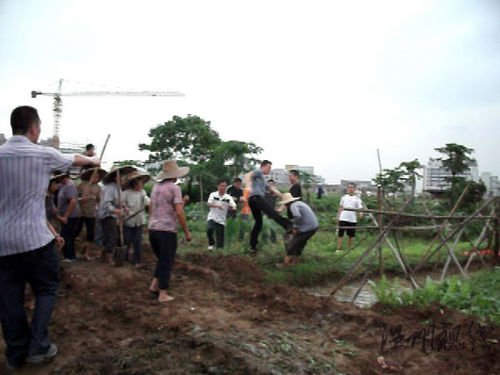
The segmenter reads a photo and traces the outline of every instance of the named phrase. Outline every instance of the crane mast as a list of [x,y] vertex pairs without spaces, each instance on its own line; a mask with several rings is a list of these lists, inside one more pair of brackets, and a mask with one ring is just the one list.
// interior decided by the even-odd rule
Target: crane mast
[[175,97],[184,96],[183,93],[175,91],[90,91],[68,92],[62,92],[62,87],[63,79],[58,80],[58,88],[56,92],[51,92],[31,91],[31,97],[35,98],[40,95],[53,97],[54,127],[53,129],[52,146],[59,149],[60,143],[60,138],[59,138],[63,103],[61,96],[137,96],[141,96],[162,97],[171,96]]

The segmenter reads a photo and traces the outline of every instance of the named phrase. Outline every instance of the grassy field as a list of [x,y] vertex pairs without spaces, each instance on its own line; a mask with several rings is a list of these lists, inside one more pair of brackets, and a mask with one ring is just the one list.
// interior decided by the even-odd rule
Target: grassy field
[[[293,267],[281,268],[277,266],[283,259],[285,253],[282,239],[284,232],[279,226],[266,219],[259,243],[260,250],[255,260],[266,273],[269,281],[298,286],[309,286],[321,284],[326,281],[338,279],[343,276],[350,267],[369,246],[374,243],[377,233],[358,232],[357,236],[352,249],[335,252],[337,237],[332,219],[336,211],[335,200],[322,202],[323,206],[321,210],[317,211],[321,222],[320,229],[309,242],[301,259],[301,263]],[[219,254],[248,255],[248,246],[249,232],[253,223],[253,219],[245,223],[237,219],[228,221],[226,229],[226,247],[222,250],[213,251],[213,254]],[[411,267],[417,265],[423,254],[428,248],[431,239],[402,236],[395,237],[391,235],[388,240],[399,247],[407,263]],[[184,252],[207,252],[207,247],[205,214],[201,212],[199,206],[194,205],[188,211],[189,225],[193,235],[193,243]],[[402,270],[393,252],[387,244],[383,243],[382,254],[385,273],[393,275],[403,275]],[[360,277],[367,269],[377,274],[379,267],[378,251],[373,250],[370,254],[362,263],[358,273]],[[446,260],[447,254],[443,249],[434,256],[425,270],[440,269]],[[465,260],[464,252],[472,249],[469,242],[460,242],[457,247],[457,255],[461,262]],[[270,234],[272,228],[276,232],[277,242],[273,243]],[[243,239],[239,238],[241,228],[244,234]]]

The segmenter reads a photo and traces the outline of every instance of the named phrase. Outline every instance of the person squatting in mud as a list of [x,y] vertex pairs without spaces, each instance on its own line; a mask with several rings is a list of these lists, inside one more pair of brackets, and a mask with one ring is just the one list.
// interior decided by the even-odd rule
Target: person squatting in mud
[[[56,345],[50,341],[48,329],[55,303],[59,280],[58,257],[55,250],[56,238],[60,237],[48,224],[45,207],[45,199],[51,174],[58,170],[66,171],[70,166],[97,165],[101,164],[98,158],[79,155],[66,155],[53,148],[37,145],[41,130],[41,122],[36,108],[23,106],[14,109],[11,114],[10,121],[13,135],[4,145],[0,146],[0,211],[0,246],[0,317],[3,335],[6,345],[7,370],[19,368],[26,362],[36,364],[43,362],[55,356],[58,350]],[[25,290],[26,282],[30,285],[36,301],[31,321],[29,322],[24,308]]]
[[289,211],[292,217],[293,225],[292,233],[288,237],[285,242],[286,255],[284,261],[284,266],[294,265],[298,263],[298,258],[302,253],[308,241],[316,232],[319,226],[318,220],[311,208],[298,197],[293,197],[291,193],[284,193],[280,202],[278,203],[281,208],[286,207]]

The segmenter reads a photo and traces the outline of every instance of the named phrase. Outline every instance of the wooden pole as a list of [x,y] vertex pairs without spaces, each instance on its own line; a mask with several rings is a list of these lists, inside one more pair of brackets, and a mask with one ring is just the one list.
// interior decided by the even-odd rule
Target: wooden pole
[[[382,244],[380,243],[378,247],[379,263],[379,273],[381,277],[384,273],[384,268],[383,257]],[[378,184],[377,191],[377,206],[379,211],[382,211],[382,187]],[[379,234],[381,233],[383,224],[382,220],[382,215],[378,214],[376,223],[379,229]],[[377,155],[379,167],[379,173],[380,179],[382,176],[382,167],[380,153],[379,149],[377,149]],[[362,207],[365,208],[367,207]]]
[[[400,265],[403,271],[411,283],[413,288],[415,289],[419,287],[417,282],[413,275],[411,270],[407,265],[402,254],[392,243],[389,238],[388,239],[386,234],[384,237],[385,241],[393,253]],[[369,214],[370,217],[375,224],[377,224],[376,220],[372,214]],[[379,227],[380,231],[382,228]]]
[[[378,247],[379,263],[379,273],[381,277],[384,273],[384,266],[383,257],[382,244],[380,243]],[[378,210],[382,212],[382,191],[380,186],[378,186],[377,191],[377,196]],[[376,224],[378,225],[379,231],[379,235],[382,230],[383,223],[382,220],[382,214],[378,213],[377,218]]]
[[500,203],[499,205],[497,201],[496,208],[496,214],[497,216],[494,221],[494,233],[493,231],[494,239],[494,247],[493,266],[497,265],[499,260],[500,242],[500,224],[498,216],[500,209]]

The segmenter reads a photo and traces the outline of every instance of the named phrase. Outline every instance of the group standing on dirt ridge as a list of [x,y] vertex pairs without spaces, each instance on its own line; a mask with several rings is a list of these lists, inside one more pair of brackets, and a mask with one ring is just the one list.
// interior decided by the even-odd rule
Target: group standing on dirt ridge
[[[104,170],[92,144],[88,144],[83,154],[64,154],[54,148],[38,145],[41,123],[37,110],[26,105],[12,110],[10,121],[13,136],[0,148],[0,247],[0,317],[6,346],[7,370],[20,368],[25,363],[42,363],[56,355],[59,348],[49,339],[48,328],[54,308],[59,282],[59,249],[63,254],[62,262],[71,263],[76,261],[75,240],[85,226],[85,236],[82,251],[83,260],[91,261],[96,244],[102,249],[98,255],[103,262],[118,265],[128,259],[135,267],[142,268],[142,245],[146,225],[151,247],[157,259],[155,270],[149,289],[162,304],[175,299],[169,292],[171,273],[176,257],[178,224],[182,228],[186,243],[192,239],[183,206],[190,200],[188,196],[183,196],[177,180],[189,174],[189,167],[179,166],[175,160],[163,160],[161,171],[154,179],[155,183],[149,198],[143,185],[152,179],[150,175],[133,166],[113,166],[110,171]],[[291,188],[282,194],[268,177],[273,164],[268,160],[263,160],[257,169],[234,179],[231,186],[223,178],[217,182],[217,189],[208,197],[207,238],[209,251],[223,248],[226,222],[239,216],[243,222],[249,221],[250,211],[254,219],[249,241],[249,253],[254,256],[258,253],[259,236],[263,228],[263,213],[284,229],[285,256],[283,266],[296,265],[308,241],[318,230],[319,222],[311,207],[303,201],[299,170],[290,170],[289,177]],[[361,208],[361,200],[354,195],[354,185],[350,185],[346,196],[342,198],[338,216],[340,228],[338,248],[342,246],[342,237],[346,231],[350,244],[355,235],[356,213],[342,208]],[[29,323],[24,305],[26,283],[30,285],[35,300],[33,317]],[[79,167],[78,178],[80,182],[76,186],[69,167]],[[271,238],[277,238],[274,226],[270,224]],[[133,247],[133,254],[129,257],[129,247]],[[245,234],[240,229],[239,238]],[[280,215],[286,209],[286,216]]]

